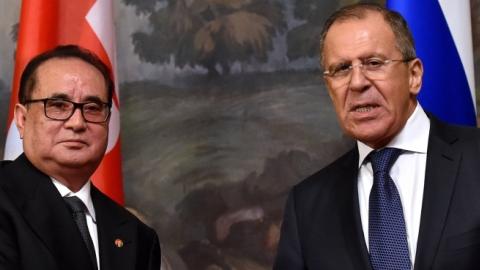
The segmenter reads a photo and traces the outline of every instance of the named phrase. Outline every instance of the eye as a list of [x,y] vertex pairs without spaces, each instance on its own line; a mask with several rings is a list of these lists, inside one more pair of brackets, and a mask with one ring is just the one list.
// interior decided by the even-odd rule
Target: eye
[[98,113],[102,111],[104,107],[103,105],[99,103],[92,102],[90,103],[86,103],[83,107],[83,111],[87,113]]
[[49,99],[51,100],[47,100],[46,107],[50,109],[53,109],[61,111],[65,111],[70,110],[70,109],[72,106],[72,104],[64,100],[60,99]]
[[363,64],[364,67],[370,70],[374,69],[373,70],[381,68],[385,63],[385,61],[381,59],[377,58],[369,58],[368,60],[367,58]]
[[340,76],[348,74],[351,68],[352,67],[350,63],[341,63],[337,65],[336,65],[331,68],[329,73],[333,76]]

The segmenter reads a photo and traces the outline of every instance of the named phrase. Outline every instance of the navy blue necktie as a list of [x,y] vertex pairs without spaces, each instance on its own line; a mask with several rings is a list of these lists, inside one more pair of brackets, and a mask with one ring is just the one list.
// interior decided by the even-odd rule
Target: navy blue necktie
[[371,153],[370,158],[374,174],[374,181],[369,200],[369,245],[370,261],[374,270],[385,270],[389,269],[402,270],[410,270],[411,268],[405,223],[401,200],[395,184],[389,174],[390,169],[400,154],[402,150],[393,148],[386,148]]

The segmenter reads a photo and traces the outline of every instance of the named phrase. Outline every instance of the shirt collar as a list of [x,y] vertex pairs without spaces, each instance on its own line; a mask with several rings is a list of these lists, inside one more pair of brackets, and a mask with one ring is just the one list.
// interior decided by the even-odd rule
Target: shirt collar
[[94,222],[96,222],[95,209],[94,209],[90,191],[91,189],[91,182],[90,180],[86,182],[80,190],[76,192],[73,192],[67,187],[57,180],[53,178],[51,178],[53,183],[59,192],[62,197],[68,197],[75,196],[79,198],[85,205],[88,211],[88,213],[92,218]]
[[[413,113],[411,114],[403,128],[385,147],[391,147],[413,152],[427,154],[429,132],[430,128],[430,121],[420,104],[417,101],[417,105]],[[358,166],[360,167],[369,153],[375,150],[362,142],[357,141],[357,145],[359,153],[359,162]]]

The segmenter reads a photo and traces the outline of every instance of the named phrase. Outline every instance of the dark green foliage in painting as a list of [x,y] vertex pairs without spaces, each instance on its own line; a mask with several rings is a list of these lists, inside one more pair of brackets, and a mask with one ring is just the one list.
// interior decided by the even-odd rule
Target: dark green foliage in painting
[[1,93],[7,90],[7,86],[6,85],[3,81],[3,80],[0,79],[0,93]]
[[[132,36],[135,51],[143,61],[154,63],[169,63],[173,58],[176,66],[182,68],[186,66],[192,67],[201,66],[207,69],[210,75],[226,74],[230,73],[230,67],[234,61],[247,62],[254,60],[265,63],[268,59],[268,53],[273,47],[273,38],[286,30],[286,23],[284,17],[284,6],[276,0],[185,0],[167,1],[123,0],[126,4],[135,5],[137,12],[148,14],[152,31],[148,33],[137,31]],[[217,70],[217,65],[222,68]]]
[[10,34],[12,41],[16,42],[18,38],[18,35],[19,23],[14,23],[16,24],[12,25]]
[[288,48],[287,55],[290,60],[294,60],[303,57],[316,57],[318,54],[318,43],[323,25],[325,20],[333,11],[337,9],[339,5],[338,1],[303,0],[295,0],[294,15],[295,19],[306,21],[290,30],[287,35],[287,42]]
[[154,10],[157,3],[158,2],[163,1],[161,0],[123,0],[123,2],[127,5],[131,5],[135,6],[137,14],[141,13],[144,14],[149,13],[153,10]]
[[358,2],[366,2],[384,4],[384,0],[367,1],[349,0],[340,1],[328,0],[294,0],[294,17],[298,20],[304,21],[303,23],[291,29],[287,34],[287,44],[288,48],[287,55],[290,61],[305,57],[318,57],[318,47],[322,28],[325,21],[331,14],[341,6]]

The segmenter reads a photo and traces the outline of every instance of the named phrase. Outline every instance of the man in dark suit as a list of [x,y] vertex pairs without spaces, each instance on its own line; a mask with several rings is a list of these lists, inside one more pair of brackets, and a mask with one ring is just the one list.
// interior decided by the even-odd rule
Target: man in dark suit
[[100,163],[107,147],[109,118],[112,101],[113,85],[108,68],[94,55],[88,51],[73,45],[65,45],[41,54],[30,61],[23,72],[20,83],[19,102],[15,107],[15,121],[23,142],[24,153],[14,161],[3,161],[0,166],[0,269],[44,270],[137,269],[160,269],[160,249],[157,235],[154,231],[98,190],[89,179]]
[[340,9],[326,21],[320,44],[321,61],[328,90],[343,130],[357,141],[356,146],[334,162],[297,185],[290,192],[286,207],[274,270],[327,269],[478,269],[480,264],[480,134],[477,129],[447,125],[426,114],[415,99],[421,87],[423,71],[422,62],[416,58],[412,36],[403,18],[397,13],[372,4],[357,4]]

